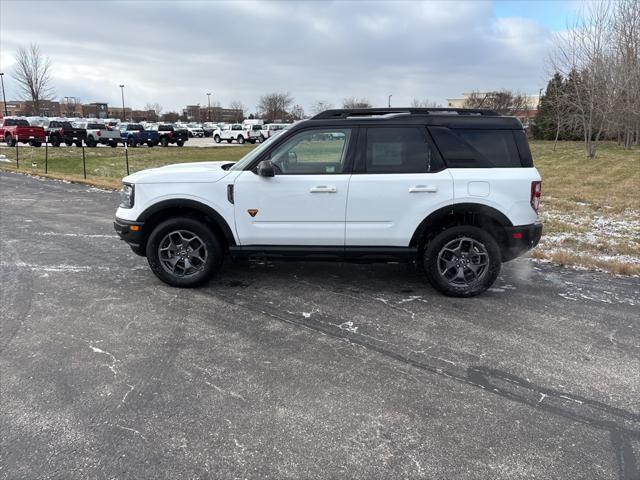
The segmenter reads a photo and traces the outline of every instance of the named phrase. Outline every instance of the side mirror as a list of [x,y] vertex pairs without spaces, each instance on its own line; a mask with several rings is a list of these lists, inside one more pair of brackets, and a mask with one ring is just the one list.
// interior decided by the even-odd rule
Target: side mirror
[[269,159],[261,161],[257,166],[257,170],[256,171],[258,175],[265,177],[275,177],[275,169],[273,163]]

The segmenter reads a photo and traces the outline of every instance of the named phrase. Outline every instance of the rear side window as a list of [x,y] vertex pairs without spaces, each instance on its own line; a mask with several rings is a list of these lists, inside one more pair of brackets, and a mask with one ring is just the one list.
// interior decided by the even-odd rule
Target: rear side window
[[442,170],[442,163],[437,152],[429,142],[426,129],[418,127],[372,127],[367,129],[366,140],[366,173],[427,173]]
[[430,130],[438,147],[446,162],[448,167],[453,168],[518,168],[523,166],[520,157],[520,153],[516,144],[515,132],[510,130],[462,129],[451,129],[444,127],[431,127]]

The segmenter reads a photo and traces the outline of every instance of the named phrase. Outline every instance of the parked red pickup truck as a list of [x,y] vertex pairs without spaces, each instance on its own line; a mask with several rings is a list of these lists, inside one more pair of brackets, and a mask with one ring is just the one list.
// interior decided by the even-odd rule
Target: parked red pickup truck
[[23,143],[27,143],[35,147],[40,147],[45,140],[45,132],[44,128],[30,125],[26,119],[6,117],[7,118],[0,118],[0,138],[9,146],[14,147],[18,142]]

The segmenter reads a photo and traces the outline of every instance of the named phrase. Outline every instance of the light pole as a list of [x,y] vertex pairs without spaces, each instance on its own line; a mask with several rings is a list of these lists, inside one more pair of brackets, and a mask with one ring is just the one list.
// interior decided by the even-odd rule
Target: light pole
[[123,85],[119,85],[121,89],[122,103],[122,113],[123,121],[127,122],[126,121],[125,109],[124,96],[124,87],[125,85],[121,84]]
[[4,73],[0,72],[0,81],[2,85],[2,89],[3,101],[5,116],[8,116],[8,112],[7,108],[5,92],[3,79]]
[[208,98],[208,121],[211,122],[211,113],[210,109],[211,109],[210,103],[210,99],[211,93],[210,92],[206,93],[206,94]]
[[391,108],[391,100],[392,94],[389,94],[388,97],[388,108]]

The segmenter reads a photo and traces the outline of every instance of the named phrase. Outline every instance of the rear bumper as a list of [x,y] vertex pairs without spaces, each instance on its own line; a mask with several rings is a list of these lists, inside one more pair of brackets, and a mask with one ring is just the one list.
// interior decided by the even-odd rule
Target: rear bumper
[[144,256],[144,245],[143,226],[143,222],[135,222],[126,220],[116,217],[114,223],[114,228],[120,239],[126,242],[136,254]]
[[542,223],[537,222],[533,224],[511,227],[505,227],[506,243],[503,253],[503,262],[511,260],[521,255],[535,247],[539,243],[542,233],[543,228]]

